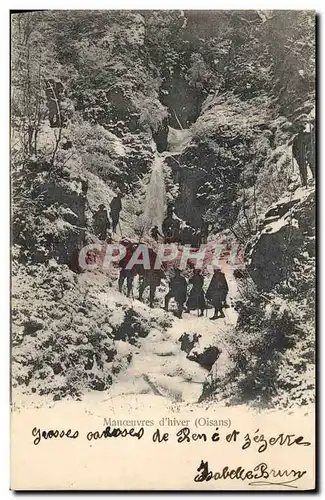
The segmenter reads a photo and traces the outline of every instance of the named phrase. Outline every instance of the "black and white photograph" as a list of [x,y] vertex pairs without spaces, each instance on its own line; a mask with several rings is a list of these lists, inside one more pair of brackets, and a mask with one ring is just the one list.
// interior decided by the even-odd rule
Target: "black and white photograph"
[[[315,488],[315,298],[316,84],[315,10],[34,10],[11,12],[10,141],[11,216],[11,339],[12,489],[189,490],[306,490]],[[162,465],[151,459],[161,454]],[[48,467],[52,455],[57,467]]]

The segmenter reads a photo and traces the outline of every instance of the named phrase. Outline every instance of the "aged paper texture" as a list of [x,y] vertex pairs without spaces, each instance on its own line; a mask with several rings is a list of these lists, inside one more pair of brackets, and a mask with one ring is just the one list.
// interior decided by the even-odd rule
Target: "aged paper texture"
[[12,249],[11,340],[11,488],[15,490],[209,490],[294,491],[315,489],[315,15],[314,11],[230,10],[211,11],[45,10],[11,14],[11,221]]

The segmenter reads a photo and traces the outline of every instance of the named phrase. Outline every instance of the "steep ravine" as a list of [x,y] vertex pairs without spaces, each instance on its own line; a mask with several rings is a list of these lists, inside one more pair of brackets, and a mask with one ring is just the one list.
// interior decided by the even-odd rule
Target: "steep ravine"
[[[210,398],[214,404],[305,405],[314,399],[315,332],[315,245],[314,180],[309,172],[306,187],[302,187],[292,145],[299,127],[314,122],[314,14],[310,11],[270,11],[266,23],[258,11],[34,11],[14,15],[12,30],[12,275],[12,376],[14,391],[52,399],[82,399],[89,393],[107,397],[142,392],[174,402]],[[107,208],[119,189],[124,197],[116,243],[123,237],[156,245],[148,233],[152,224],[161,225],[168,203],[173,202],[176,216],[194,230],[209,222],[209,244],[246,247],[245,259],[236,271],[225,266],[233,301],[224,318],[216,321],[185,314],[181,320],[160,310],[169,283],[164,279],[153,308],[125,296],[117,291],[118,272],[79,272],[78,253],[85,244],[100,242],[94,233],[93,216],[101,203]],[[67,110],[64,128],[50,127],[50,102],[39,72],[64,89],[61,103]],[[210,371],[196,362],[207,345],[217,357]],[[206,272],[205,285],[211,278]]]

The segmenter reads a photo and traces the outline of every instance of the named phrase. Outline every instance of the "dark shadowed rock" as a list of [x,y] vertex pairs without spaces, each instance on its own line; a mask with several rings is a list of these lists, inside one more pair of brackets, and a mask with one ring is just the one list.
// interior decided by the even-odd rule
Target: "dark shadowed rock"
[[27,334],[32,335],[38,331],[38,330],[42,329],[44,325],[42,320],[41,320],[37,318],[31,318],[29,321],[25,322],[24,327],[24,333]]
[[276,204],[267,212],[258,232],[254,239],[246,246],[245,259],[247,263],[247,269],[259,289],[270,290],[277,284],[286,279],[297,258],[302,254],[304,250],[309,248],[311,255],[313,251],[313,243],[315,222],[314,201],[314,195],[313,188],[305,189],[299,188],[292,196]]
[[221,352],[222,351],[215,346],[210,346],[202,348],[195,348],[191,350],[187,357],[190,361],[194,361],[200,364],[204,368],[210,371],[212,367],[216,361]]
[[192,349],[193,349],[194,345],[196,345],[201,337],[201,334],[193,333],[188,333],[184,332],[178,340],[181,344],[181,350],[189,354]]
[[153,139],[156,143],[158,152],[160,153],[166,150],[167,148],[167,140],[169,129],[168,124],[168,120],[166,117],[159,126],[157,131],[152,130],[152,135]]

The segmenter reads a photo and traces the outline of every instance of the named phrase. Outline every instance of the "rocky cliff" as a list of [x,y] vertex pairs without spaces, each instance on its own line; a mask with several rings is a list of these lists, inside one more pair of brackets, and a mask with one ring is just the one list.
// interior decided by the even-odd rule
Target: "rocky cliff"
[[299,188],[294,192],[270,207],[260,225],[258,232],[246,247],[246,266],[252,278],[259,289],[269,291],[282,282],[287,281],[289,287],[292,273],[304,265],[314,270],[315,250],[315,189],[311,187],[307,189]]
[[213,365],[210,376],[205,385],[205,393],[214,399],[227,399],[232,403],[243,403],[248,399],[258,406],[278,405],[285,407],[308,404],[314,401],[315,353],[315,197],[314,186],[307,188],[299,188],[270,207],[261,222],[257,233],[247,245],[245,259],[247,276],[240,274],[238,279],[239,293],[235,307],[238,313],[238,321],[235,329],[226,339],[226,344],[220,342],[215,344],[226,359],[225,370],[220,370],[218,361]]

